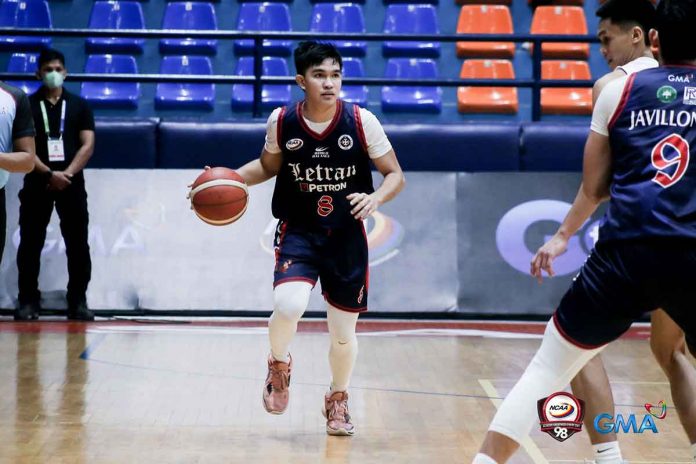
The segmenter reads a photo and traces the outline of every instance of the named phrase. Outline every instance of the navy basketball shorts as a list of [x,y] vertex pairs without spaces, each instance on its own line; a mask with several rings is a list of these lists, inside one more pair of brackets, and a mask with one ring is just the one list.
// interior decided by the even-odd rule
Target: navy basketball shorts
[[354,224],[341,228],[330,229],[320,228],[310,228],[279,221],[275,237],[276,262],[274,274],[274,288],[282,283],[294,281],[304,281],[314,285],[320,280],[324,297],[329,304],[341,310],[352,312],[362,312],[367,310],[367,304],[369,280],[369,264],[367,239],[363,223],[356,220]]
[[689,345],[696,348],[696,335],[696,240],[673,238],[654,238],[600,243],[593,251],[561,301],[553,317],[557,327],[566,339],[578,346],[589,349],[601,346],[615,340],[628,330],[632,323],[650,311],[661,308],[685,331]]

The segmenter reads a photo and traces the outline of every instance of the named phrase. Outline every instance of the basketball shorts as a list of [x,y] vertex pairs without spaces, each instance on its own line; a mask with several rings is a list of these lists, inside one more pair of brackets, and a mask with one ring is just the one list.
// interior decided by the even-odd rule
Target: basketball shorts
[[660,308],[664,309],[686,334],[690,346],[696,346],[696,263],[696,240],[673,238],[654,238],[600,243],[596,246],[560,303],[553,317],[557,327],[567,340],[583,348],[594,348],[613,341],[629,329],[632,323],[648,312]]
[[313,285],[320,280],[324,297],[328,303],[339,309],[351,312],[362,312],[367,310],[367,304],[369,280],[369,264],[367,239],[363,223],[356,220],[354,225],[337,229],[310,228],[279,221],[275,237],[275,248],[276,262],[274,274],[274,287],[283,283],[293,281],[305,281]]

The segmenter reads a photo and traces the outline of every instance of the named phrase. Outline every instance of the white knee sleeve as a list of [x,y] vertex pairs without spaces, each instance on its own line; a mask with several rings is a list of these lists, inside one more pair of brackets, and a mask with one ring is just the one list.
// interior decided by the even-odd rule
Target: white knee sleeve
[[288,282],[277,286],[274,290],[274,308],[273,313],[269,321],[269,336],[272,356],[278,361],[288,362],[288,349],[291,341],[297,329],[297,324],[305,311],[308,304],[312,288],[312,285],[306,282]]
[[520,443],[523,438],[528,435],[535,423],[538,423],[537,404],[538,400],[566,387],[570,381],[588,361],[603,349],[603,347],[591,350],[586,350],[576,346],[564,339],[556,327],[554,321],[550,320],[546,328],[541,346],[520,379],[507,396],[499,409],[488,430],[497,432],[507,436]]
[[327,309],[327,321],[331,343],[329,355],[329,360],[332,372],[332,390],[339,391],[346,391],[348,387],[357,356],[358,352],[358,347],[356,333],[356,325],[358,317],[358,313],[352,313],[341,310],[329,305]]

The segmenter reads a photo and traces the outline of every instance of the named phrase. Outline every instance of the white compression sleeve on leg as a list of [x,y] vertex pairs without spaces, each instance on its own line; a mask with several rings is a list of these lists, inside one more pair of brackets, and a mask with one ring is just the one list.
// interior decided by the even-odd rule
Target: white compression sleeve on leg
[[520,379],[507,396],[500,407],[491,424],[489,430],[503,434],[520,443],[523,438],[527,436],[538,419],[536,401],[566,387],[570,381],[591,358],[601,351],[603,347],[590,350],[583,349],[567,341],[559,332],[552,318],[547,325],[541,346]]
[[332,391],[346,391],[348,387],[352,372],[357,358],[358,350],[358,346],[356,334],[356,325],[358,317],[358,313],[354,313],[341,310],[329,305],[327,309],[327,321],[331,344],[329,354],[329,358],[332,374],[332,382],[331,387]]
[[481,453],[478,453],[474,458],[472,462],[472,464],[497,464],[497,462],[493,459],[488,456]]
[[271,353],[274,359],[284,362],[289,362],[288,351],[289,345],[295,334],[297,329],[297,324],[305,311],[308,304],[312,288],[312,285],[306,282],[298,281],[292,281],[278,285],[274,290],[274,309],[269,322],[269,336],[271,347]]

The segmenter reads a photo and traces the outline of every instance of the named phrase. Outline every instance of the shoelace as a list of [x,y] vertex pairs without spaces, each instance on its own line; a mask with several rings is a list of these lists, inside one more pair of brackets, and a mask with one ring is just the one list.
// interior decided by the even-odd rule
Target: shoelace
[[349,421],[350,417],[348,413],[347,402],[345,401],[336,400],[334,401],[330,401],[331,405],[329,409],[328,416],[329,420],[339,420],[345,422]]
[[289,375],[287,371],[275,368],[273,365],[271,368],[271,384],[274,390],[283,391],[287,389],[289,385]]

